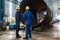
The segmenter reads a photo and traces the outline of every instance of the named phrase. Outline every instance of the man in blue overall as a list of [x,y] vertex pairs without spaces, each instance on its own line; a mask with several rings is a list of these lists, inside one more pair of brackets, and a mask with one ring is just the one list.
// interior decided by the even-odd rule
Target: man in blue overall
[[26,11],[24,13],[23,18],[25,22],[26,28],[25,26],[25,30],[26,36],[22,39],[28,39],[28,37],[31,38],[31,29],[30,31],[31,22],[34,18],[33,15],[29,10],[29,6],[26,6],[25,10],[26,8]]
[[19,36],[19,32],[20,24],[20,7],[21,6],[17,5],[16,10],[17,10],[15,15],[16,23],[16,38],[21,38],[21,36]]

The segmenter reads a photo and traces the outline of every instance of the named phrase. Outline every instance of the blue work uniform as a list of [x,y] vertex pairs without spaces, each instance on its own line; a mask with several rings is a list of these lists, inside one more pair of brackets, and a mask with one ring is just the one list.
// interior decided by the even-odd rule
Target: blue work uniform
[[16,37],[20,36],[19,35],[19,31],[20,25],[20,12],[17,11],[15,15],[16,23]]
[[23,17],[25,22],[26,28],[25,26],[26,38],[28,38],[28,34],[30,38],[31,36],[31,29],[30,31],[31,22],[34,18],[32,13],[29,11],[25,11]]

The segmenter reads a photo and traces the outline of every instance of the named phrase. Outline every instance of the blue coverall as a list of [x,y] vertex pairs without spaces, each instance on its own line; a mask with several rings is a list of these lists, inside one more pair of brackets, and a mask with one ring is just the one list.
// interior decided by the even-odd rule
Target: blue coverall
[[16,23],[16,37],[20,36],[19,35],[19,31],[20,23],[20,13],[17,11],[15,15]]
[[25,11],[23,17],[25,22],[26,28],[25,26],[26,38],[28,38],[28,34],[30,38],[31,36],[31,29],[30,31],[31,22],[34,18],[32,13],[29,11]]

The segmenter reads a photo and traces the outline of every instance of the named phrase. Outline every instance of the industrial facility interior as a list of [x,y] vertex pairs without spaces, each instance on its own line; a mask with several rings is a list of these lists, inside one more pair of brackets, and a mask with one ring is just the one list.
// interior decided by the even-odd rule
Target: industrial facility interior
[[[24,22],[24,19],[22,17],[24,13],[26,5],[27,7],[27,4],[30,8],[30,12],[31,11],[34,17],[34,21],[32,21],[31,25],[32,23],[30,30],[31,28],[32,38],[26,39],[29,40],[60,40],[60,0],[0,0],[0,40],[26,40],[22,38],[25,36],[25,26],[26,26]],[[21,34],[21,38],[16,38],[16,24],[15,20],[16,22],[15,18],[16,8],[17,5],[19,5],[21,10],[20,9],[21,15],[20,26],[19,30],[20,28],[19,33],[20,36]]]

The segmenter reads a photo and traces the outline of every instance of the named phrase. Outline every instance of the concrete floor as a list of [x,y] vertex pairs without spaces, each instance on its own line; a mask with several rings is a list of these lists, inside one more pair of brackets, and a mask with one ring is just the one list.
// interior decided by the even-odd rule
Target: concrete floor
[[[59,30],[60,27],[57,25],[60,25],[60,23],[55,23],[57,24],[53,24],[54,26],[51,30],[43,31],[45,32],[37,31],[32,31],[32,38],[27,39],[30,40],[60,40],[60,28]],[[15,35],[15,30],[7,30],[9,31],[0,32],[0,40],[25,40],[22,38],[26,35],[25,34],[24,30],[20,30],[19,33],[21,36],[21,38],[16,38]]]

